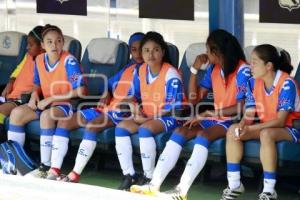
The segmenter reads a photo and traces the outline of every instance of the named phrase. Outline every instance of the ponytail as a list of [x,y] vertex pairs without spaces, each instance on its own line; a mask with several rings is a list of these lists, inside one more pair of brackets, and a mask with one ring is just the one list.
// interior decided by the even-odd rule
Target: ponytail
[[280,70],[285,72],[289,74],[292,72],[293,68],[293,66],[291,64],[291,59],[290,54],[286,51],[282,49],[279,53],[279,68]]

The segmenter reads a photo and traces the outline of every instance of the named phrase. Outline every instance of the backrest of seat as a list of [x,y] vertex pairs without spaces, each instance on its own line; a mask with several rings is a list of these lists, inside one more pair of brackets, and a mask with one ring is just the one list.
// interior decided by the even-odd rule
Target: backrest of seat
[[300,87],[300,64],[299,62],[294,78],[297,83],[298,83],[299,89]]
[[251,54],[255,47],[254,45],[249,45],[251,46],[248,46],[244,48],[244,52],[246,59],[247,63],[250,63],[251,59]]
[[128,45],[124,42],[120,40],[108,38],[95,38],[90,41],[85,51],[83,56],[82,61],[83,70],[85,74],[89,74],[87,77],[87,83],[88,91],[90,95],[98,95],[103,93],[107,86],[107,79],[115,74],[128,63],[129,57],[129,50]]
[[64,35],[64,45],[63,49],[69,52],[70,53],[80,62],[81,60],[82,45],[81,45],[80,41],[70,36]]
[[19,32],[11,31],[8,31],[4,32],[0,32],[0,75],[1,73],[0,85],[3,85],[7,83],[11,74],[16,67],[22,60],[26,52],[27,41],[27,37],[26,34]]
[[175,45],[171,43],[167,42],[168,50],[170,58],[171,63],[169,64],[172,64],[174,67],[179,68],[179,51],[176,45]]
[[[190,45],[189,45],[184,54],[180,67],[180,71],[182,75],[183,79],[184,88],[187,95],[189,82],[190,76],[190,68],[194,63],[195,60],[197,56],[203,53],[206,53],[206,47],[205,43],[194,43]],[[198,74],[198,79],[202,79],[205,73],[205,69],[201,69],[199,73]]]

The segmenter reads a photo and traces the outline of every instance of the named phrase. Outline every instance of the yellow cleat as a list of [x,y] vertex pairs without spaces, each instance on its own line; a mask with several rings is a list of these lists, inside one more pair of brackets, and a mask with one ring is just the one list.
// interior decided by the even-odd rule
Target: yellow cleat
[[147,195],[150,196],[157,196],[159,193],[159,189],[151,184],[149,183],[150,184],[140,185],[132,185],[130,188],[130,192],[141,194]]

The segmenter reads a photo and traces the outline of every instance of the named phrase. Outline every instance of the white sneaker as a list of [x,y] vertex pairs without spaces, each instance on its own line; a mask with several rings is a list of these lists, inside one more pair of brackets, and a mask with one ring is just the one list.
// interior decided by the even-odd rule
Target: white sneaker
[[48,173],[47,173],[50,168],[50,167],[43,164],[42,164],[39,166],[40,167],[26,174],[25,177],[43,178],[43,179],[47,177]]
[[59,174],[55,173],[52,171],[51,172],[51,168],[47,173],[46,179],[49,180],[58,180],[60,176]]
[[259,197],[258,200],[277,200],[277,194],[275,190],[274,193],[264,192],[260,194],[259,193]]
[[180,200],[187,200],[187,196],[182,194],[181,189],[179,187],[175,187],[174,189],[166,191],[162,193],[160,193],[159,197],[162,197],[162,199]]
[[244,194],[245,189],[242,183],[241,183],[239,187],[235,189],[230,189],[228,186],[227,188],[223,190],[223,194],[220,200],[232,200],[238,198],[243,192]]

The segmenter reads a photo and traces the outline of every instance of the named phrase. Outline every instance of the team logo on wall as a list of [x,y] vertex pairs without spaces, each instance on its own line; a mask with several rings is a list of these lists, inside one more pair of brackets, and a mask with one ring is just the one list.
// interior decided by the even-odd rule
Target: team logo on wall
[[300,6],[300,0],[279,0],[279,4],[281,8],[285,8],[289,10],[290,11],[292,11],[294,9],[298,9]]
[[70,1],[68,0],[56,0],[62,4],[65,2]]
[[79,15],[87,15],[87,0],[36,0],[37,4],[37,13],[43,13],[60,14]]
[[10,37],[9,36],[5,36],[2,42],[3,49],[4,48],[9,49],[11,46],[12,42]]
[[273,0],[260,0],[259,3],[259,22],[274,23],[283,23],[296,24],[300,24],[300,0],[277,0],[279,1]]

